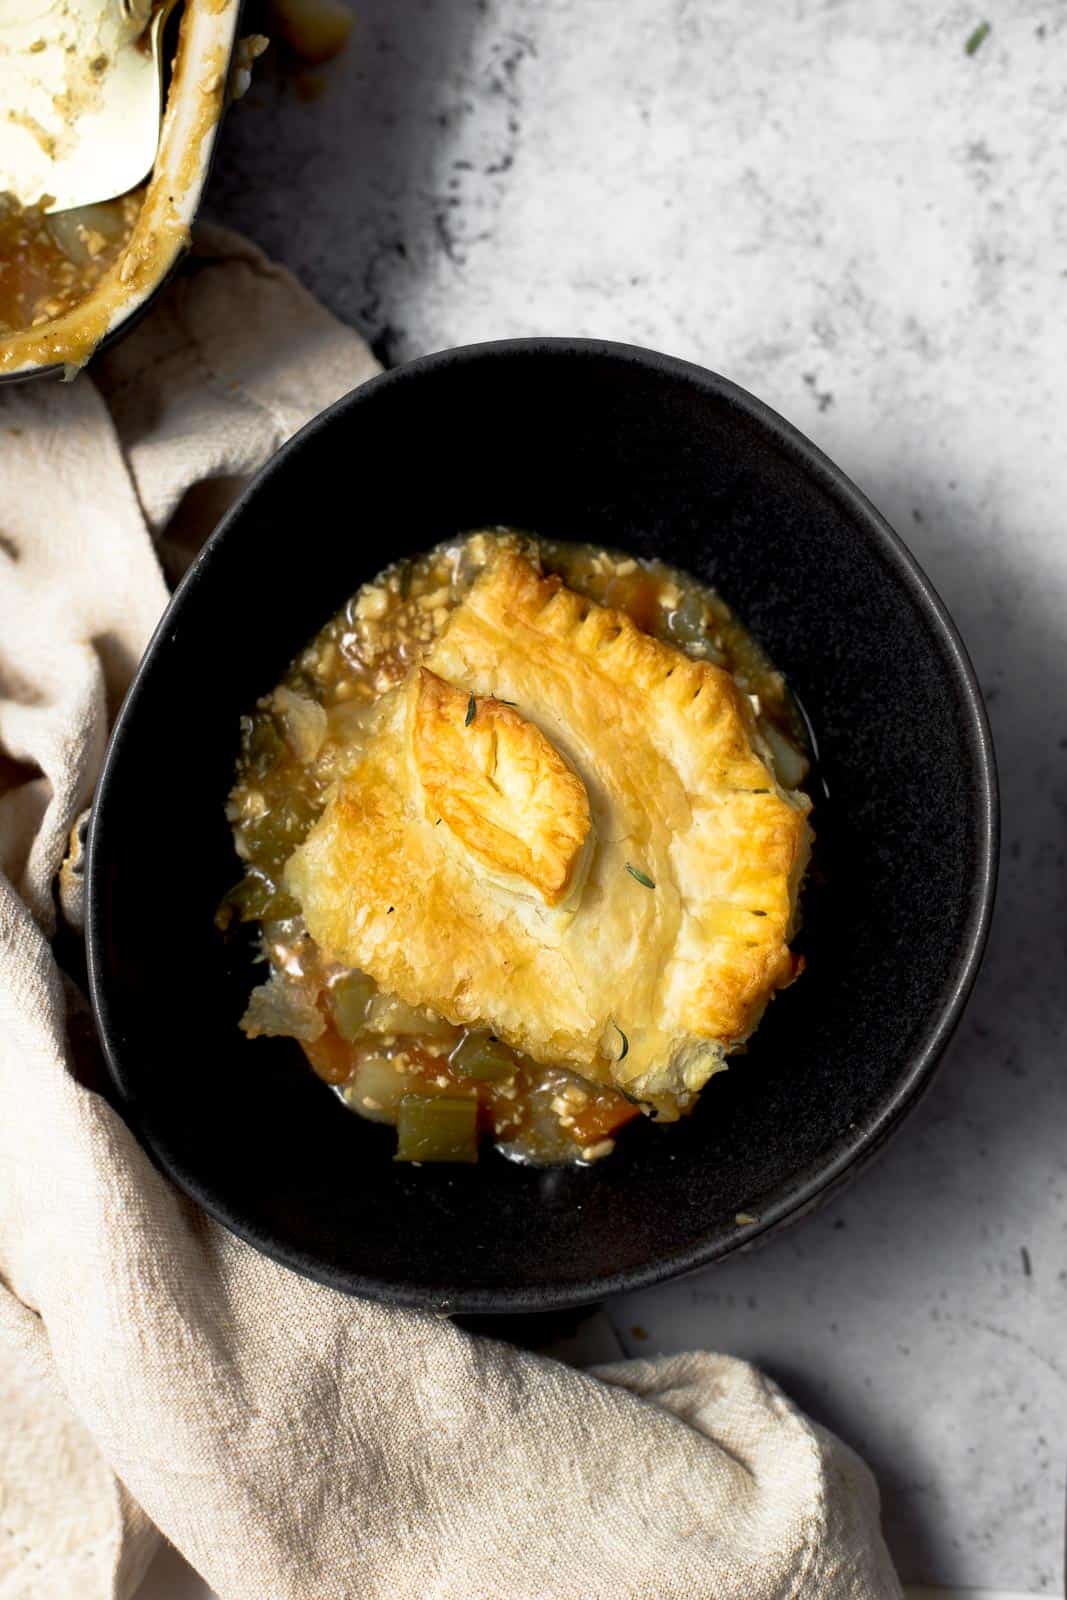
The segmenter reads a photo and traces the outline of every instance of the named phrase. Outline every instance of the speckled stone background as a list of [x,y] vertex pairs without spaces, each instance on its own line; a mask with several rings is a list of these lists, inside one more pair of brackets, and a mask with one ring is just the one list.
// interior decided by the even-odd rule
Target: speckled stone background
[[[904,535],[948,602],[972,651],[988,700],[1001,762],[1005,832],[999,911],[980,989],[932,1091],[875,1169],[824,1211],[756,1254],[607,1308],[625,1348],[642,1352],[708,1344],[753,1357],[867,1456],[882,1483],[889,1540],[907,1579],[1062,1593],[1067,1380],[1067,1100],[1064,851],[1067,814],[1067,7],[1059,0],[989,0],[989,11],[927,0],[792,0],[785,6],[714,0],[359,0],[357,32],[316,98],[276,61],[229,120],[208,211],[249,232],[394,361],[455,343],[530,332],[592,334],[646,343],[715,367],[775,405],[845,467]],[[973,56],[963,46],[984,15],[992,29]]]

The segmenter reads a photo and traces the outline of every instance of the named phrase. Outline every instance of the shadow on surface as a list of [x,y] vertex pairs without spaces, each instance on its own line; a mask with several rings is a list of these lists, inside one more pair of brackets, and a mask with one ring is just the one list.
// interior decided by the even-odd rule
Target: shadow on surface
[[[454,148],[475,105],[459,87],[476,47],[484,56],[476,76],[479,100],[498,103],[499,139],[506,145],[516,132],[511,80],[514,52],[527,46],[511,34],[491,33],[483,8],[463,0],[440,0],[436,5],[361,0],[349,43],[340,57],[312,73],[277,46],[257,65],[254,86],[228,120],[204,209],[212,219],[240,228],[298,274],[334,312],[359,328],[386,366],[410,355],[400,308],[417,293],[420,276],[442,250],[458,268],[464,251],[458,214],[467,185],[483,184],[508,157],[486,135],[483,103],[476,156]],[[336,161],[338,147],[352,150],[352,160]]]
[[[1039,571],[1023,586],[1010,532],[978,549],[964,507],[949,505],[938,530],[914,519],[910,489],[868,481],[863,486],[906,540],[935,583],[960,628],[985,695],[997,753],[1002,803],[1002,853],[997,905],[983,969],[959,1030],[927,1093],[854,1192],[833,1198],[831,1227],[844,1228],[846,1213],[864,1227],[880,1209],[894,1227],[924,1216],[929,1223],[912,1245],[926,1283],[951,1283],[966,1274],[977,1295],[1003,1295],[1002,1309],[985,1323],[959,1307],[915,1306],[916,1318],[943,1317],[946,1331],[917,1332],[917,1342],[951,1335],[961,1343],[963,1363],[980,1365],[985,1358],[1018,1372],[1018,1396],[1009,1390],[1012,1410],[1033,1411],[1034,1459],[1056,1424],[1042,1415],[1041,1386],[1067,1374],[1045,1351],[1049,1335],[1031,1324],[1021,1297],[1033,1272],[1057,1280],[1045,1298],[1062,1296],[1067,1264],[1037,1243],[1043,1219],[1062,1196],[1067,1164],[1059,1131],[1067,1124],[1067,1082],[1060,1043],[1067,1032],[1067,726],[1062,615],[1055,586],[1043,587]],[[810,1367],[778,1357],[764,1364],[799,1405],[861,1451],[880,1483],[887,1539],[906,1578],[945,1582],[962,1555],[946,1546],[942,1494],[952,1490],[937,1460],[922,1459],[898,1433],[857,1431],[857,1418],[837,1388],[813,1379]],[[1051,1528],[1041,1513],[1041,1547],[1033,1552],[1034,1575],[1015,1574],[1015,1581],[1051,1583],[1062,1553],[1062,1518]],[[814,1295],[840,1293],[829,1277],[841,1264],[826,1236],[813,1238],[808,1254]],[[991,1259],[1018,1262],[1018,1295],[990,1286]],[[1056,1505],[1062,1505],[1063,1464],[1053,1455],[1050,1470]],[[958,1419],[962,1432],[979,1439],[986,1424],[969,1414]],[[760,1340],[760,1318],[752,1317],[753,1341]],[[881,1416],[889,1426],[890,1410],[882,1394]],[[1006,1429],[1026,1424],[1005,1414]]]

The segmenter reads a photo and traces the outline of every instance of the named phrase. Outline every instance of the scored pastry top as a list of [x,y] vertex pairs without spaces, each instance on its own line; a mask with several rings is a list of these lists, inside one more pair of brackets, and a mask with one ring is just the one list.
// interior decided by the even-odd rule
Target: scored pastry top
[[377,703],[374,727],[285,873],[315,941],[331,958],[369,974],[381,987],[459,1024],[486,1028],[539,1063],[565,1065],[675,1115],[756,1025],[770,995],[795,975],[789,943],[810,842],[806,796],[780,788],[764,758],[752,708],[727,671],[649,636],[622,612],[596,605],[512,550],[503,550],[475,582],[419,668]]

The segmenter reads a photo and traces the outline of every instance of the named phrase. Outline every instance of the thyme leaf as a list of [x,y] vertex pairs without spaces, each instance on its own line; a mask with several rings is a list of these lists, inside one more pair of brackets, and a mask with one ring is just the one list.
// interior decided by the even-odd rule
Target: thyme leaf
[[656,885],[653,879],[641,870],[626,862],[626,869],[634,879],[648,889],[655,889]]
[[965,45],[965,52],[968,57],[975,55],[991,31],[991,24],[987,21],[983,21],[973,31],[968,38]]
[[477,708],[476,699],[472,692],[469,696],[464,726],[469,728],[475,717]]
[[620,1054],[616,1060],[620,1062],[626,1058],[629,1050],[629,1041],[627,1035],[613,1019],[612,1025],[618,1033],[622,1041],[622,1049]]

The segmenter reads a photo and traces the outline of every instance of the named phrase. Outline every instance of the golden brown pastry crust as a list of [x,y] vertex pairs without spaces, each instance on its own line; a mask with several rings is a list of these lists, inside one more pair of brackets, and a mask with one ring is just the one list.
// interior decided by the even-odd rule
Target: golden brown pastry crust
[[412,754],[431,820],[441,819],[453,839],[482,867],[508,888],[532,894],[547,906],[557,906],[572,888],[590,830],[590,808],[583,784],[537,727],[504,702],[457,689],[426,668],[418,668],[412,717]]
[[[540,1062],[562,1064],[676,1113],[757,1023],[769,996],[795,973],[788,943],[810,840],[805,797],[781,792],[760,754],[752,709],[727,673],[644,635],[624,614],[602,608],[539,573],[523,556],[506,551],[489,567],[451,618],[425,664],[460,700],[441,694],[417,674],[379,704],[377,731],[286,871],[315,941],[332,957],[370,973],[381,986],[457,1022],[484,1025]],[[532,825],[530,853],[520,865],[484,827],[485,807],[470,804],[470,775],[486,769],[476,758],[465,769],[452,741],[476,728],[479,715],[541,763],[567,791],[556,826]],[[591,820],[582,854],[580,806],[561,774],[579,780]],[[470,726],[456,727],[457,708],[474,695],[477,711]],[[437,826],[442,798],[452,820]]]

